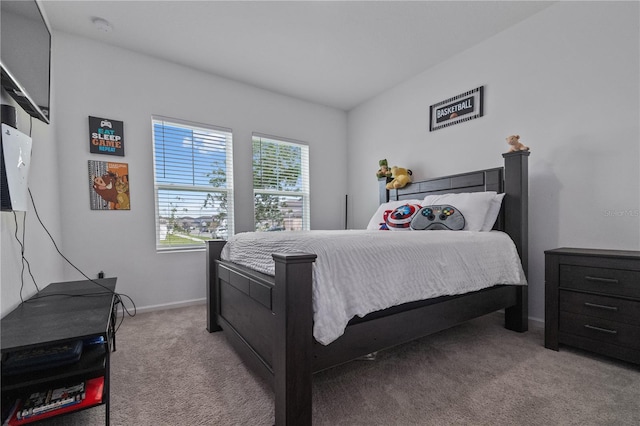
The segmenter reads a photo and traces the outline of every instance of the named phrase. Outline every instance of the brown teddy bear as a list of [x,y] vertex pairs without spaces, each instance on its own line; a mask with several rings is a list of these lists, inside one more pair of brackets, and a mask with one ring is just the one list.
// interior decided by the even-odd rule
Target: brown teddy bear
[[511,146],[508,152],[527,151],[529,151],[529,147],[519,142],[520,135],[511,135],[506,138],[507,143]]
[[411,182],[412,171],[408,169],[395,166],[394,165],[391,169],[393,180],[386,184],[386,189],[397,189],[402,188]]

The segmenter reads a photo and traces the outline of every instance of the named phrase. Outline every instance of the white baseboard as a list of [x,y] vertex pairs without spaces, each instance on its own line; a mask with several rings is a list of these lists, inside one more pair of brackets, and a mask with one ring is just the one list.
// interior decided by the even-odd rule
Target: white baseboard
[[[202,305],[206,304],[206,298],[202,298],[200,299],[194,299],[185,301],[168,303],[164,304],[153,305],[142,307],[137,307],[137,313],[140,313],[156,311],[172,309],[185,307],[198,305]],[[543,319],[533,317],[529,317],[528,320],[530,326],[537,328],[544,328],[545,323]],[[121,314],[121,306],[118,310],[118,313]],[[504,309],[498,312],[504,313]],[[129,310],[131,308],[128,306]]]
[[[136,313],[141,313],[179,308],[198,305],[202,305],[206,304],[206,298],[202,298],[200,299],[194,299],[185,301],[175,302],[163,304],[153,305],[141,307],[136,307]],[[121,314],[122,312],[122,307],[118,307],[118,313]],[[127,303],[127,308],[131,314],[131,308]]]
[[544,320],[539,318],[530,317],[528,318],[529,322],[529,325],[536,328],[544,328],[545,324]]

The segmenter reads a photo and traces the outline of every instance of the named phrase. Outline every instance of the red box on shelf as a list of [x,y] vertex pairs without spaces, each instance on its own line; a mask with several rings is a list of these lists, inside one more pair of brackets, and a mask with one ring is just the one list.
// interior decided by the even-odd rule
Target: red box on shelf
[[8,423],[9,426],[16,426],[30,423],[54,416],[76,411],[102,403],[104,387],[104,377],[99,377],[85,381],[86,383],[85,398],[78,402],[38,414],[18,419],[17,416],[22,409],[23,403],[19,400],[16,409]]

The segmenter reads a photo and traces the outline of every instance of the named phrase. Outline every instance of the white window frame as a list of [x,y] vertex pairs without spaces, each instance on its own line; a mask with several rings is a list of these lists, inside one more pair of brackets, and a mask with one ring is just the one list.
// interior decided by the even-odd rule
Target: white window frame
[[[202,192],[213,193],[226,193],[227,197],[226,225],[225,238],[234,234],[234,214],[233,209],[234,205],[233,192],[233,139],[232,130],[227,128],[179,119],[153,115],[152,122],[153,168],[154,178],[156,251],[163,252],[193,250],[202,250],[206,248],[204,240],[214,238],[212,233],[197,236],[202,242],[194,240],[194,244],[184,244],[174,245],[161,243],[161,238],[166,236],[166,228],[163,234],[162,211],[167,209],[161,205],[161,201],[159,195],[160,191],[166,190],[170,191],[195,192],[202,196]],[[180,127],[193,130],[199,132],[215,134],[219,137],[225,137],[225,187],[216,187],[209,185],[195,183],[197,174],[201,180],[204,176],[198,172],[195,166],[196,147],[191,140],[192,166],[191,175],[186,172],[185,177],[193,178],[194,184],[189,184],[170,182],[160,182],[158,176],[158,160],[156,156],[156,124]]]
[[[258,231],[255,221],[255,198],[257,194],[262,194],[279,196],[302,197],[302,230],[310,230],[310,184],[309,161],[309,145],[303,142],[291,139],[263,134],[254,132],[252,135],[252,159],[253,157],[253,145],[256,139],[260,139],[269,142],[284,145],[288,145],[297,147],[301,149],[301,187],[299,191],[294,191],[270,189],[259,189],[253,188],[254,202],[253,200],[254,212],[254,230]],[[254,165],[252,165],[252,172],[253,174]]]

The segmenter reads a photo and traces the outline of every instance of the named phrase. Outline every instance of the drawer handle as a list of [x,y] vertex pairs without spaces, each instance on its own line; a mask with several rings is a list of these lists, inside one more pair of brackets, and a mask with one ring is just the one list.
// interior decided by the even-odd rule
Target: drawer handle
[[614,306],[611,306],[596,304],[588,302],[585,302],[584,305],[588,307],[596,308],[601,309],[612,311],[618,311],[618,307]]
[[616,279],[611,279],[588,276],[584,276],[587,281],[591,281],[605,283],[613,284],[617,284],[620,282]]
[[615,330],[607,329],[599,327],[588,325],[590,324],[587,324],[583,326],[589,329],[602,332],[613,335],[617,334],[617,331]]

